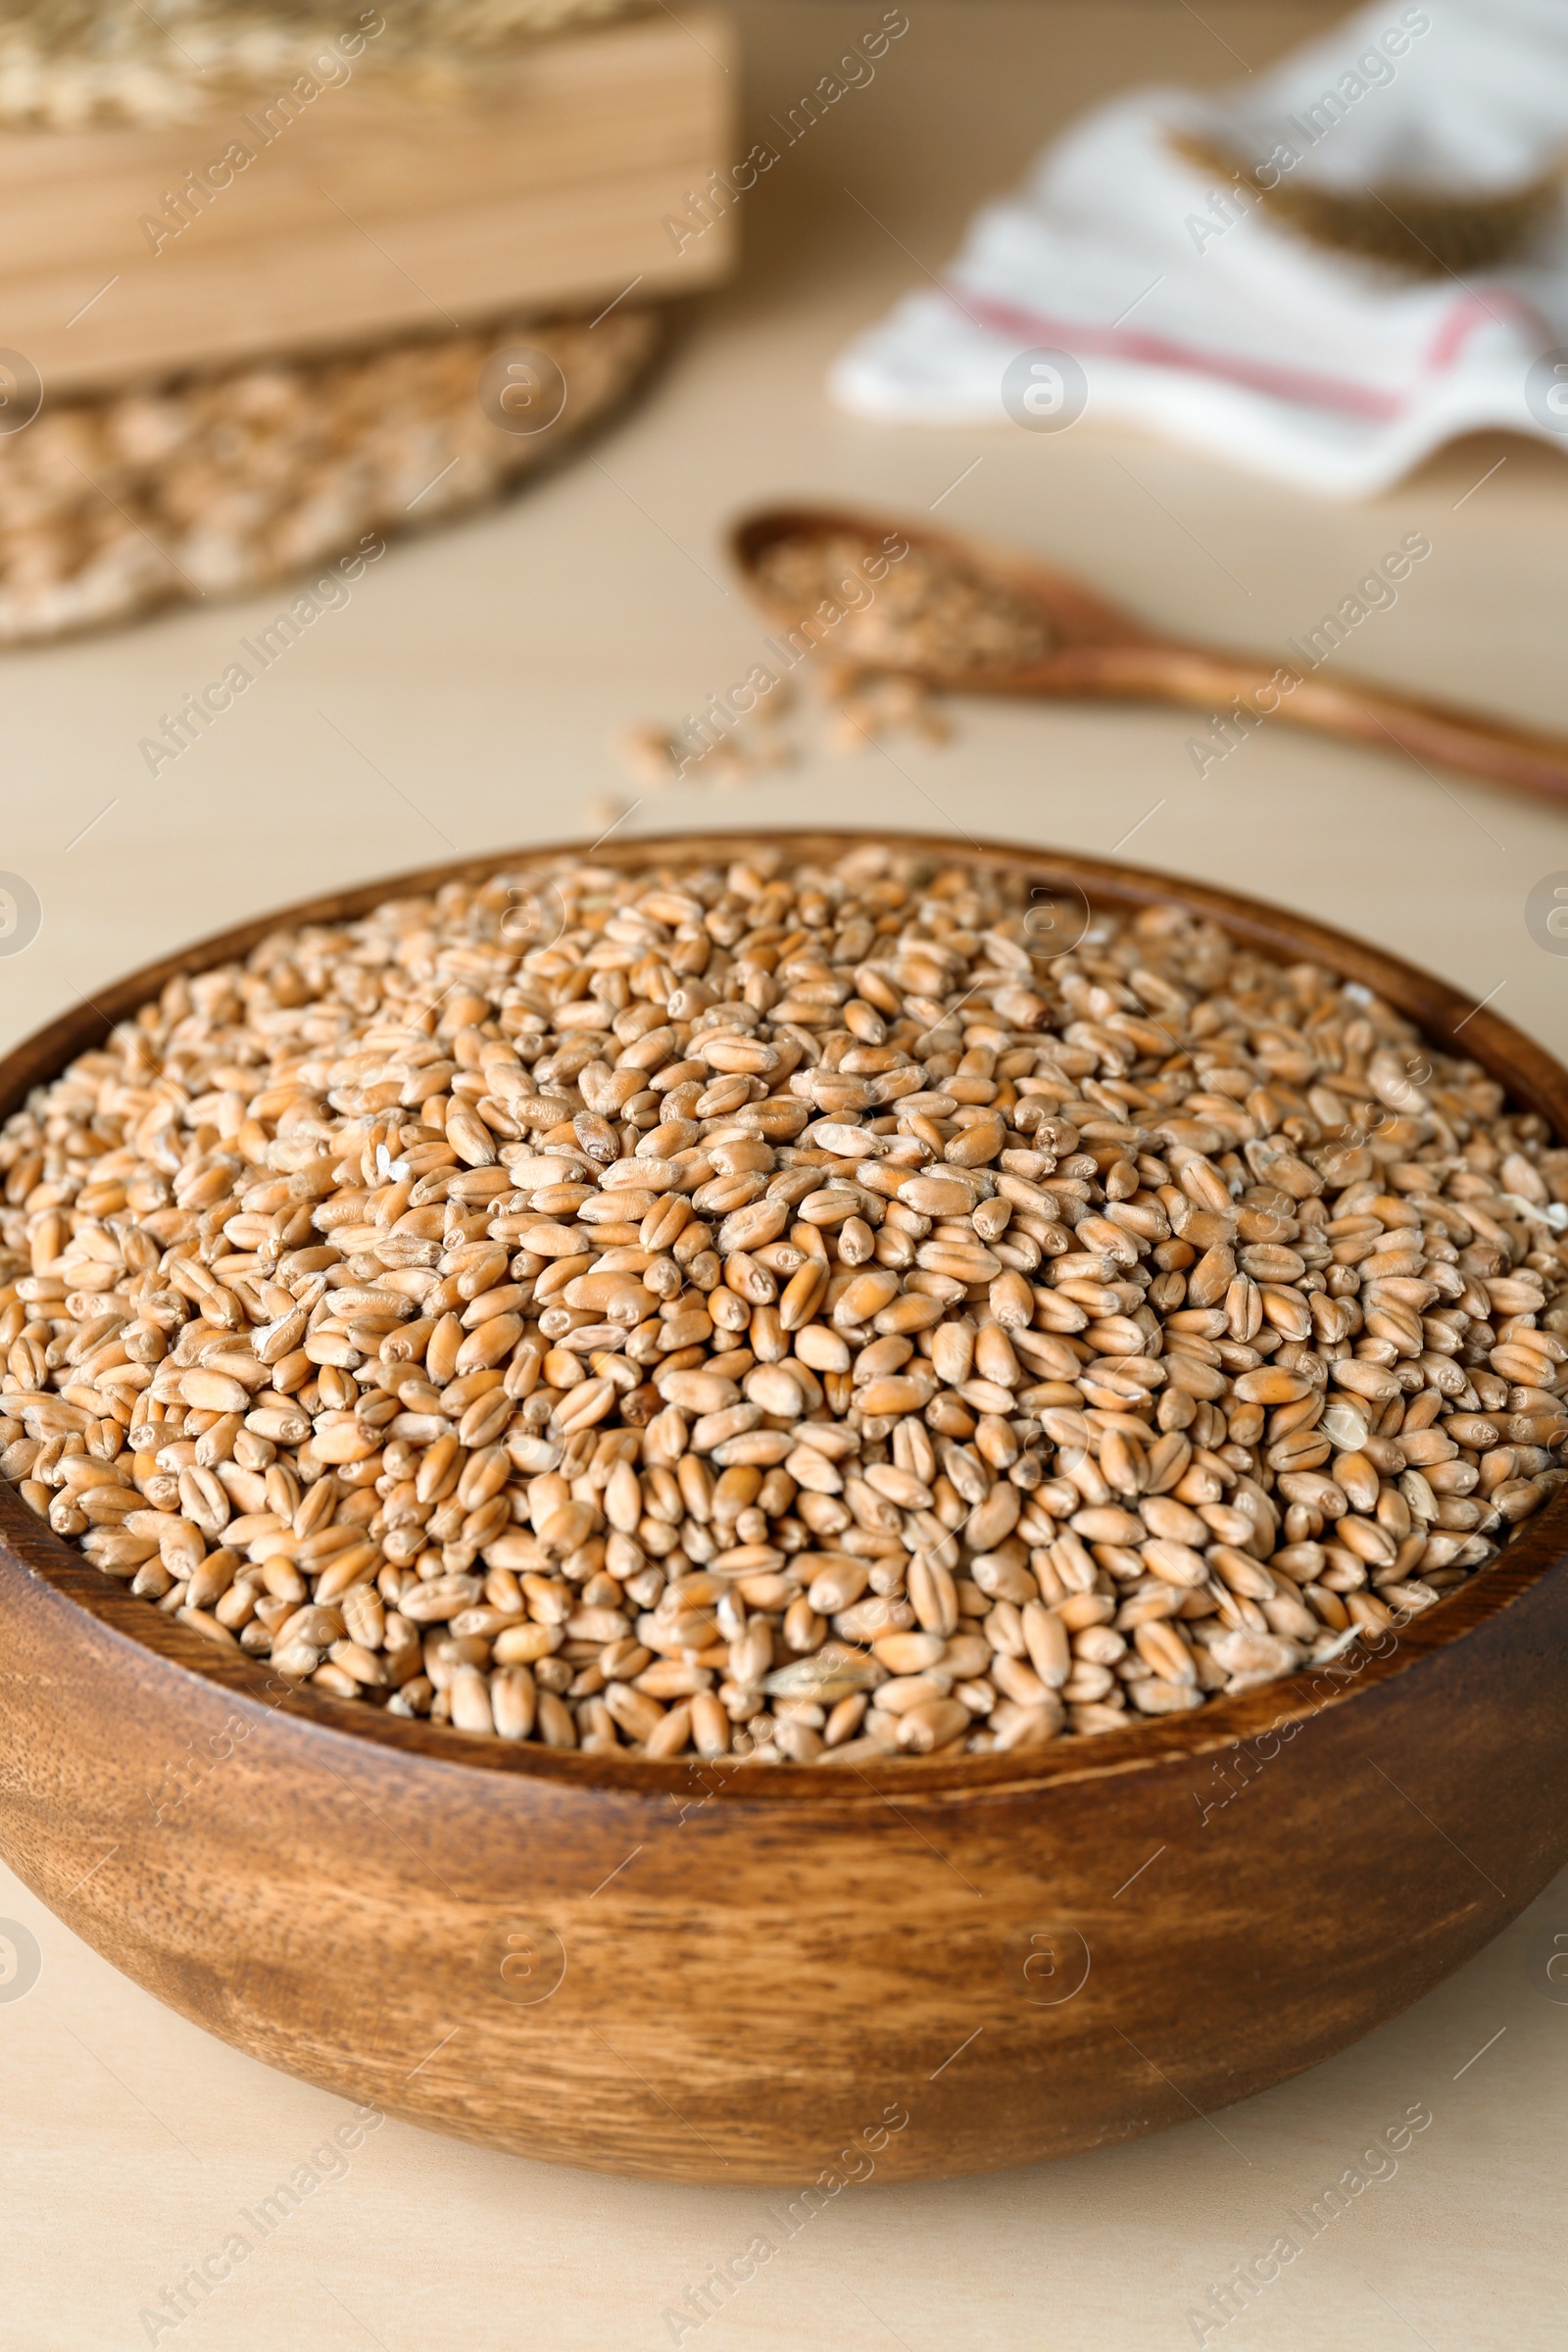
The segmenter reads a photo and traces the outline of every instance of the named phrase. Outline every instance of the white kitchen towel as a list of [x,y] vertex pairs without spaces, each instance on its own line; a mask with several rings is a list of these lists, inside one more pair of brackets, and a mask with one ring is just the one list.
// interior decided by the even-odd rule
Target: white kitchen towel
[[940,291],[915,292],[840,355],[829,387],[842,407],[876,420],[1059,427],[1081,414],[1136,425],[1306,489],[1350,499],[1383,490],[1447,438],[1482,427],[1508,427],[1568,443],[1568,208],[1555,201],[1518,256],[1483,273],[1419,277],[1324,248],[1284,223],[1250,189],[1185,161],[1170,144],[1182,132],[1224,144],[1262,181],[1337,192],[1408,188],[1450,199],[1516,189],[1568,158],[1568,0],[1423,0],[1422,6],[1371,6],[1270,71],[1212,100],[1170,88],[1140,91],[1091,116],[1042,156],[1020,193],[980,213]]

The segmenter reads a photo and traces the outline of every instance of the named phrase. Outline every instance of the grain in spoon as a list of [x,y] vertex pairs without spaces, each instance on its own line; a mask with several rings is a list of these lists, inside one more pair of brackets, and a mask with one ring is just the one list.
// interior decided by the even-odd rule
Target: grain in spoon
[[[732,533],[731,549],[748,589],[777,627],[806,630],[850,668],[909,676],[938,691],[1170,703],[1202,710],[1239,735],[1271,718],[1461,771],[1486,782],[1568,802],[1568,741],[1433,701],[1404,696],[1345,672],[1330,679],[1264,656],[1206,647],[1148,629],[1069,573],[1042,566],[1014,551],[967,536],[929,531],[851,510],[784,505],[751,514]],[[909,552],[890,562],[882,554],[878,582],[861,586],[862,603],[836,622],[811,617],[820,598],[865,556],[901,545]]]

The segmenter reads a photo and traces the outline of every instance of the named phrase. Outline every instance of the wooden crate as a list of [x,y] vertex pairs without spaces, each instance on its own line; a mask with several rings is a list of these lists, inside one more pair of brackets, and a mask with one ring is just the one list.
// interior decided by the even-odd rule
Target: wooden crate
[[[352,78],[287,113],[269,88],[174,126],[0,133],[0,208],[8,224],[0,270],[0,344],[29,359],[50,392],[114,384],[183,366],[276,350],[309,349],[387,332],[472,326],[504,309],[594,308],[635,283],[634,299],[690,292],[724,274],[733,254],[732,225],[724,218],[678,249],[664,221],[734,157],[733,40],[723,16],[696,10],[680,25],[665,14],[556,37],[497,64],[475,93],[446,102],[378,84],[362,60]],[[220,189],[210,168],[235,141],[254,154]],[[164,202],[184,189],[185,226]],[[190,194],[190,173],[212,189],[206,200]]]

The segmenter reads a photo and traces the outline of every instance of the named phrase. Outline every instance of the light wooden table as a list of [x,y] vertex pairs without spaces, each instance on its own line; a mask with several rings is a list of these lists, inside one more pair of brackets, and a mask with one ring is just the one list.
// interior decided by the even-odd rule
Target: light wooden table
[[[704,318],[644,410],[584,461],[500,514],[389,556],[198,746],[152,783],[136,745],[182,694],[215,676],[277,603],[205,609],[132,633],[7,661],[4,866],[30,879],[46,909],[39,939],[0,966],[0,1028],[9,1036],[180,939],[349,877],[577,829],[591,801],[627,792],[607,738],[620,722],[680,714],[747,669],[760,632],[723,574],[720,525],[746,503],[796,491],[854,497],[1014,537],[1062,559],[1150,615],[1234,641],[1282,645],[1413,527],[1435,551],[1356,655],[1392,680],[1568,727],[1558,588],[1568,479],[1553,451],[1499,440],[1457,448],[1375,506],[1323,507],[1152,444],[1079,426],[1060,436],[871,430],[827,409],[821,373],[842,338],[947,255],[969,207],[1015,172],[1048,127],[1133,75],[1225,78],[1322,22],[1319,8],[1024,7],[908,0],[912,30],[749,198],[747,272]],[[1548,1998],[1544,1937],[1568,1929],[1568,1877],[1462,1974],[1360,2047],[1263,2097],[1136,2145],[1034,2171],[900,2191],[858,2185],[807,2227],[685,2345],[1028,2352],[1055,2343],[1120,2352],[1194,2343],[1188,2312],[1269,2244],[1414,2102],[1433,2115],[1390,2178],[1357,2194],[1244,2314],[1203,2338],[1248,2352],[1562,2347],[1568,2004]],[[139,2311],[240,2230],[254,2248],[164,2345],[413,2352],[449,2337],[470,2352],[654,2352],[673,2340],[662,2313],[767,2224],[761,2192],[626,2184],[534,2167],[386,2123],[270,2236],[242,2220],[318,2148],[344,2109],[226,2050],[127,1985],[0,1873],[0,1909],[41,1946],[39,1982],[0,2010],[0,2339],[24,2352],[146,2343]],[[1568,966],[1531,942],[1522,909],[1533,882],[1568,865],[1568,825],[1554,812],[1272,730],[1200,783],[1185,753],[1188,723],[1164,712],[970,708],[950,747],[813,758],[782,778],[732,795],[684,789],[635,808],[625,827],[824,820],[1010,833],[1200,872],[1353,926],[1450,976],[1563,1051]],[[881,11],[800,0],[748,17],[752,115],[785,110]],[[1408,1828],[1459,1888],[1468,1866],[1414,1813]],[[1182,2114],[1180,2050],[1157,2054]]]

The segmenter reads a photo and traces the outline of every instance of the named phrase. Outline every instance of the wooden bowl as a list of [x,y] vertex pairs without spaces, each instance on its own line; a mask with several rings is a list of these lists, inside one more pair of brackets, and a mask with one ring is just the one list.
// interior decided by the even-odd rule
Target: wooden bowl
[[[1413,2001],[1495,1936],[1568,1858],[1566,1503],[1548,1505],[1496,1560],[1424,1617],[1332,1669],[1031,1756],[898,1762],[876,1771],[620,1761],[480,1740],[281,1683],[259,1664],[228,1660],[102,1575],[0,1490],[0,1851],[55,1913],[142,1986],[257,2058],[388,2112],[534,2157],[662,2179],[767,2182],[809,2211],[854,2178],[918,2179],[999,2168],[1138,2135],[1250,2095],[1341,2049]],[[1519,1032],[1431,977],[1303,918],[1160,874],[988,844],[986,858],[1111,907],[1176,900],[1260,947],[1367,982],[1441,1040],[1463,1018],[1466,1048],[1526,1103],[1568,1132],[1568,1074]],[[390,894],[533,861],[534,853],[397,877],[257,921],[140,972],[45,1029],[0,1066],[2,1112],[168,979],[244,953],[278,921],[357,916]],[[607,862],[750,845],[703,837],[598,850]],[[775,835],[808,858],[851,849],[852,835]],[[904,842],[952,858],[945,838]]]

